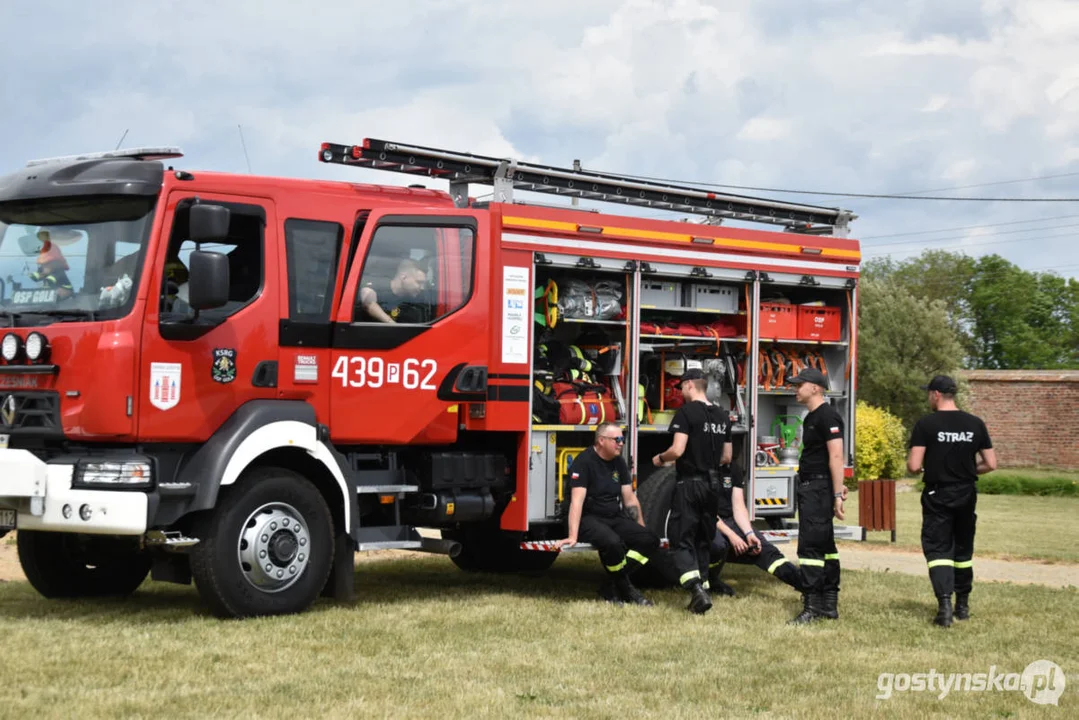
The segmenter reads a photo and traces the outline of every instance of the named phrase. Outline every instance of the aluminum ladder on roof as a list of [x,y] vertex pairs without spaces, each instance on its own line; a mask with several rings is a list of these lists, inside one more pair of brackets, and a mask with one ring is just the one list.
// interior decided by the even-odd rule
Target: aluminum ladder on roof
[[458,207],[467,207],[469,202],[468,183],[493,186],[495,202],[512,203],[514,190],[544,193],[701,215],[714,219],[728,219],[782,226],[789,232],[846,237],[855,214],[847,210],[721,193],[699,188],[654,182],[620,175],[561,168],[368,138],[358,145],[322,143],[319,154],[319,162],[362,167],[449,180],[450,193]]

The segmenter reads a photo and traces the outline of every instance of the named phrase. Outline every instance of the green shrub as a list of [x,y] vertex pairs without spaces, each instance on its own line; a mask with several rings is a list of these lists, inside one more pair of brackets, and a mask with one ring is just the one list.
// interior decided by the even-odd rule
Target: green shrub
[[1071,477],[1061,476],[1036,477],[1025,475],[1020,471],[997,471],[980,476],[977,484],[979,493],[995,495],[1065,496],[1079,496],[1079,481]]
[[905,430],[899,418],[885,410],[859,401],[856,406],[856,424],[854,481],[847,484],[855,487],[858,480],[895,479],[905,476],[907,439]]

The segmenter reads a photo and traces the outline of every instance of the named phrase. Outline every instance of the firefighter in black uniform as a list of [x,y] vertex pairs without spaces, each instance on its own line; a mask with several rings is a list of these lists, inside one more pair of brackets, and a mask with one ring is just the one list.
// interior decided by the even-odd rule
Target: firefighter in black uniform
[[709,573],[709,583],[712,594],[719,593],[733,596],[735,591],[719,579],[723,566],[728,560],[741,564],[753,564],[801,592],[802,582],[800,570],[784,556],[782,552],[766,539],[758,536],[751,524],[745,502],[744,489],[744,477],[738,463],[732,463],[722,477],[717,528],[717,532],[712,544],[712,560]]
[[674,436],[671,447],[652,458],[657,467],[674,459],[677,473],[677,481],[672,495],[668,529],[670,545],[679,576],[677,583],[692,594],[688,609],[699,614],[707,612],[712,605],[707,586],[712,543],[715,538],[722,467],[730,464],[732,457],[730,412],[706,400],[707,380],[699,369],[689,369],[681,377],[681,389],[685,402],[677,411],[669,427]]
[[608,582],[601,586],[600,593],[606,600],[644,605],[653,605],[630,581],[631,574],[654,558],[659,561],[661,570],[665,575],[673,575],[673,570],[665,571],[661,540],[656,534],[646,528],[641,507],[632,487],[632,479],[628,465],[621,455],[625,437],[617,424],[606,422],[597,427],[594,445],[578,454],[567,471],[570,491],[568,514],[568,537],[558,542],[558,548],[571,547],[579,541],[595,546],[608,575]]
[[802,573],[803,611],[790,621],[798,625],[823,618],[838,619],[838,595],[840,583],[840,561],[834,538],[833,518],[844,519],[843,503],[847,495],[844,479],[843,445],[844,425],[841,415],[825,398],[823,393],[828,389],[828,380],[820,370],[808,366],[787,381],[797,386],[796,399],[810,410],[802,421],[802,448],[797,477],[797,491],[799,526],[797,554]]
[[[958,409],[954,402],[957,386],[952,377],[936,376],[922,389],[928,391],[928,402],[933,412],[919,419],[912,430],[907,466],[912,473],[924,472],[924,488],[921,499],[922,511],[922,550],[927,561],[930,580],[938,602],[938,612],[933,622],[944,627],[950,626],[954,618],[962,620],[970,618],[968,600],[973,581],[972,559],[976,520],[977,477],[996,469],[997,463],[990,436],[984,422],[976,416]],[[952,604],[953,590],[955,594],[954,612]]]

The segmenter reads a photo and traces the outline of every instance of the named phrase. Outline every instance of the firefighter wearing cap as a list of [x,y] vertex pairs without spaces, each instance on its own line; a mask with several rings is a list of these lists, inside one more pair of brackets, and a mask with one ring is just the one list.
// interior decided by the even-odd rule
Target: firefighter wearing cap
[[679,574],[678,583],[692,595],[687,609],[702,615],[713,605],[708,590],[708,577],[711,546],[717,529],[722,467],[730,464],[732,457],[731,423],[728,411],[708,401],[706,396],[707,382],[701,370],[692,367],[681,376],[681,390],[685,402],[677,411],[669,427],[674,436],[671,447],[653,457],[653,465],[660,466],[675,461],[677,480],[672,496],[668,526],[670,545]]
[[[977,477],[996,469],[997,464],[992,442],[985,424],[980,418],[957,408],[954,399],[958,389],[952,378],[939,374],[921,389],[928,391],[928,403],[932,412],[917,421],[911,433],[907,466],[912,473],[924,472],[924,488],[922,494],[922,549],[927,562],[931,584],[938,601],[938,612],[933,622],[944,627],[950,626],[954,618],[964,620],[969,618],[969,598],[973,580],[972,558],[976,519]],[[952,603],[953,591],[955,595],[954,610]]]
[[810,410],[802,422],[802,448],[797,477],[799,528],[797,553],[802,574],[803,609],[791,622],[801,624],[824,618],[837,619],[840,578],[840,563],[834,537],[833,517],[843,520],[844,516],[843,503],[847,494],[844,479],[843,445],[844,425],[841,415],[824,397],[829,381],[817,368],[805,367],[787,382],[797,386],[796,400]]

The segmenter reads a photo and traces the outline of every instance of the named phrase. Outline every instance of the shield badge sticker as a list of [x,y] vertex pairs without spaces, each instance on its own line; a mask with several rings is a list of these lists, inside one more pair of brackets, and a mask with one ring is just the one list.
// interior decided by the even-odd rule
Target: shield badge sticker
[[180,363],[156,363],[151,363],[150,390],[150,400],[152,405],[162,410],[169,410],[177,405],[181,395],[182,367]]
[[215,382],[222,383],[231,383],[236,377],[236,350],[231,348],[215,348],[213,352],[212,377]]

